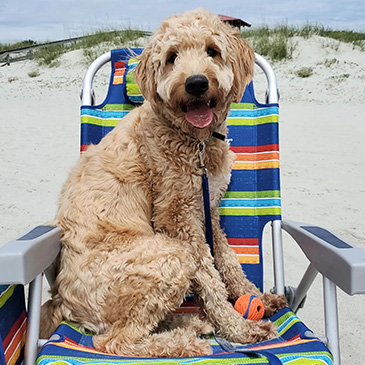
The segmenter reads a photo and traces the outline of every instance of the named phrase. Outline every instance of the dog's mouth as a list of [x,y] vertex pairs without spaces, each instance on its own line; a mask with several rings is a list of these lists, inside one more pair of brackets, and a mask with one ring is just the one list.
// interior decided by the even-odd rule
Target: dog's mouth
[[197,128],[204,128],[210,125],[213,120],[213,109],[217,103],[215,99],[211,99],[207,101],[199,100],[190,103],[184,104],[181,107],[182,112],[185,113],[185,119],[192,125]]

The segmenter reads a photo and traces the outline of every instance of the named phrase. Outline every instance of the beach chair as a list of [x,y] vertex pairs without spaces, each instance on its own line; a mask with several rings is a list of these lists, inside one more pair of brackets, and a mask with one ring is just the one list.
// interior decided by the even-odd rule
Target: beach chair
[[[268,85],[265,105],[256,101],[253,83],[248,86],[240,103],[234,104],[228,118],[229,131],[228,138],[231,148],[237,155],[230,186],[220,205],[221,221],[230,245],[236,253],[248,278],[263,290],[263,265],[262,234],[265,226],[271,222],[274,272],[274,292],[287,295],[290,307],[282,309],[271,318],[278,326],[279,337],[270,341],[245,346],[230,343],[219,338],[210,339],[214,355],[195,358],[138,358],[120,357],[97,352],[92,345],[92,334],[81,333],[69,323],[62,322],[50,339],[38,339],[43,272],[51,284],[55,280],[56,272],[53,263],[58,257],[61,233],[58,227],[39,226],[20,238],[8,243],[0,249],[0,354],[1,364],[20,364],[25,357],[25,364],[101,364],[264,364],[340,364],[340,357],[336,290],[337,286],[350,295],[365,293],[365,252],[343,241],[326,230],[317,226],[281,220],[278,124],[278,90],[274,72],[265,59],[256,54],[256,62],[263,70],[267,78]],[[95,60],[86,73],[82,93],[81,120],[81,152],[86,150],[88,145],[98,143],[130,110],[143,101],[143,97],[133,79],[133,69],[137,63],[135,56],[141,53],[142,49],[123,49],[111,51]],[[317,273],[323,274],[324,291],[325,337],[320,339],[295,315]],[[282,228],[294,237],[310,262],[309,266],[297,288],[285,287],[282,239]],[[91,85],[96,72],[111,60],[111,73],[108,93],[104,102],[96,106]],[[27,308],[24,303],[24,286],[29,285]],[[193,311],[189,304],[186,311]],[[37,356],[38,347],[42,348]]]

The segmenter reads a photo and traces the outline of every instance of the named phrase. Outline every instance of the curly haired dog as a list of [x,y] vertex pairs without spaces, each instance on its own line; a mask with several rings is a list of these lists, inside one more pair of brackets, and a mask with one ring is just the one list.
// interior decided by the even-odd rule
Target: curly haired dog
[[[192,356],[210,354],[211,349],[208,342],[198,336],[213,328],[221,335],[234,342],[249,343],[272,338],[277,333],[272,322],[246,320],[234,310],[230,301],[246,293],[253,293],[264,301],[267,317],[285,304],[285,298],[271,294],[261,294],[245,276],[219,225],[218,204],[228,185],[234,157],[226,142],[212,137],[213,132],[226,133],[225,121],[232,102],[239,102],[246,86],[253,74],[254,53],[238,32],[208,11],[200,9],[169,17],[162,23],[141,55],[135,74],[136,79],[146,100],[142,106],[132,111],[98,145],[90,146],[71,173],[61,192],[56,223],[63,231],[59,272],[52,290],[52,299],[44,305],[42,315],[42,335],[49,335],[62,319],[74,322],[81,327],[95,332],[94,343],[96,349],[114,354],[134,356]],[[213,259],[205,240],[205,234],[201,182],[203,170],[199,165],[199,143],[205,145],[204,160],[209,175],[215,255]],[[183,317],[178,320],[171,320],[171,312],[179,307],[188,291],[192,291],[199,301],[205,319]]]

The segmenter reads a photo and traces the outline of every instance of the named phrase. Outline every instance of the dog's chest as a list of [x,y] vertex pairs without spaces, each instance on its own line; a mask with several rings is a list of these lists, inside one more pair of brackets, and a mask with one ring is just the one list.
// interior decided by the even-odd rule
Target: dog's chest
[[230,181],[231,176],[230,172],[229,174],[224,174],[217,176],[213,176],[208,173],[209,189],[210,201],[211,207],[217,207],[227,188]]

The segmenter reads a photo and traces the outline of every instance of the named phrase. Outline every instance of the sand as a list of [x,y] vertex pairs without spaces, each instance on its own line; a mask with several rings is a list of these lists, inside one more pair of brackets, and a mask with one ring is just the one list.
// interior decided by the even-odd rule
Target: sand
[[[365,133],[363,110],[365,99],[365,53],[351,45],[315,36],[309,39],[294,38],[296,46],[292,59],[273,65],[278,78],[281,97],[281,173],[283,218],[316,224],[331,230],[349,243],[365,248],[365,149],[364,145]],[[0,204],[1,244],[22,235],[33,227],[51,220],[56,212],[58,195],[71,167],[75,164],[79,155],[79,95],[83,77],[87,67],[81,51],[73,51],[61,56],[59,68],[40,67],[33,61],[24,61],[0,68],[0,119],[1,123],[0,142]],[[365,355],[363,340],[365,336],[364,310],[365,296],[350,297],[338,289],[341,339],[341,352],[343,364],[360,364]],[[305,309],[299,312],[300,316],[317,335],[323,335],[322,284],[318,276],[308,297]],[[284,239],[286,270],[286,284],[295,286],[306,268],[307,260],[286,233]],[[97,100],[102,101],[108,81],[108,69],[104,69],[97,79]],[[296,72],[305,67],[312,67],[313,74],[306,78],[297,77]],[[257,73],[257,91],[261,100],[266,86],[262,82],[262,77]],[[267,291],[272,284],[271,275],[271,265],[268,265],[266,287]],[[265,261],[269,261],[271,252],[269,243],[265,243]],[[27,74],[37,69],[40,75],[32,78]],[[269,240],[269,233],[265,231],[265,242]]]

